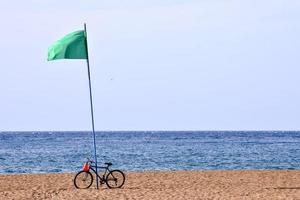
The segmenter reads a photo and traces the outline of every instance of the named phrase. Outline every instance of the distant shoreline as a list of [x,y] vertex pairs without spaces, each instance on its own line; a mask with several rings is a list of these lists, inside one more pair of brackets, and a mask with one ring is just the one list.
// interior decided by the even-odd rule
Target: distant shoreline
[[[218,132],[231,132],[235,133],[242,132],[280,132],[278,133],[283,132],[281,133],[288,132],[300,132],[300,130],[102,130],[97,130],[94,132],[101,133],[111,133],[115,132],[118,133],[125,132],[132,133],[136,133],[140,132],[145,133],[149,132],[149,133],[153,132],[154,133],[159,133],[163,132],[170,133],[176,133],[185,132],[183,133],[192,132],[190,133],[199,132],[207,132],[211,133]],[[0,131],[0,135],[2,133],[62,133],[60,132],[69,133],[89,133],[93,131],[91,130],[83,130],[75,131],[77,130],[72,131],[68,130],[69,131],[58,130],[54,130],[46,131],[48,130],[36,131],[22,131],[19,130],[15,131]]]

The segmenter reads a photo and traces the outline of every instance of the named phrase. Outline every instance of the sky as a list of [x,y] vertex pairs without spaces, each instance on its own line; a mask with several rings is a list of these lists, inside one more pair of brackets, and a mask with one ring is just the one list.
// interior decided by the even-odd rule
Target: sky
[[96,130],[101,131],[130,130],[300,130],[300,81],[299,77],[300,71],[300,22],[300,0],[212,0],[208,1],[200,0],[130,0],[126,1],[116,0],[76,0],[70,1],[52,0],[0,1],[1,42],[0,52],[0,131],[72,131],[91,130],[90,108],[87,69],[85,60],[62,60],[47,62],[47,49],[52,43],[71,32],[83,29],[83,24],[87,23],[88,39]]

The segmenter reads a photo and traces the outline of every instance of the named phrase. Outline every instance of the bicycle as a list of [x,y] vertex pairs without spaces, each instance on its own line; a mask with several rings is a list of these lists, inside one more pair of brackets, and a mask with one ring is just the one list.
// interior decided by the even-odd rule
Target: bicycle
[[94,172],[97,177],[98,175],[98,179],[101,185],[102,184],[106,183],[109,189],[110,188],[120,188],[124,185],[125,181],[125,177],[124,173],[120,170],[110,170],[109,166],[112,166],[112,163],[108,162],[103,164],[107,165],[103,167],[97,167],[101,169],[106,169],[105,170],[102,176],[96,173],[96,168],[96,166],[91,164],[95,163],[93,161],[88,159],[84,164],[83,170],[78,172],[75,177],[74,180],[74,184],[76,188],[81,189],[86,189],[90,187],[92,185],[93,181],[93,176],[91,172]]

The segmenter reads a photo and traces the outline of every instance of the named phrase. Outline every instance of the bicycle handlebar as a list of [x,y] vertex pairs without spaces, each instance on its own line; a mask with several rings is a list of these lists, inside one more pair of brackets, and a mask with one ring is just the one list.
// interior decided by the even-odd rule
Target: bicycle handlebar
[[94,161],[88,158],[87,157],[87,162],[92,164],[93,162],[94,164]]
[[[94,164],[92,163],[96,163],[94,161],[88,158],[87,159],[87,163]],[[108,167],[112,165],[112,163],[103,163],[109,166]]]

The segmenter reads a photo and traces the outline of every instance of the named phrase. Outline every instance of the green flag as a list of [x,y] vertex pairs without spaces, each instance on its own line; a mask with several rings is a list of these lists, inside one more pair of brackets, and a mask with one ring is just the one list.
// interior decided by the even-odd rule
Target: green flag
[[48,61],[59,59],[87,59],[87,49],[85,31],[77,31],[67,35],[53,44],[48,48]]

